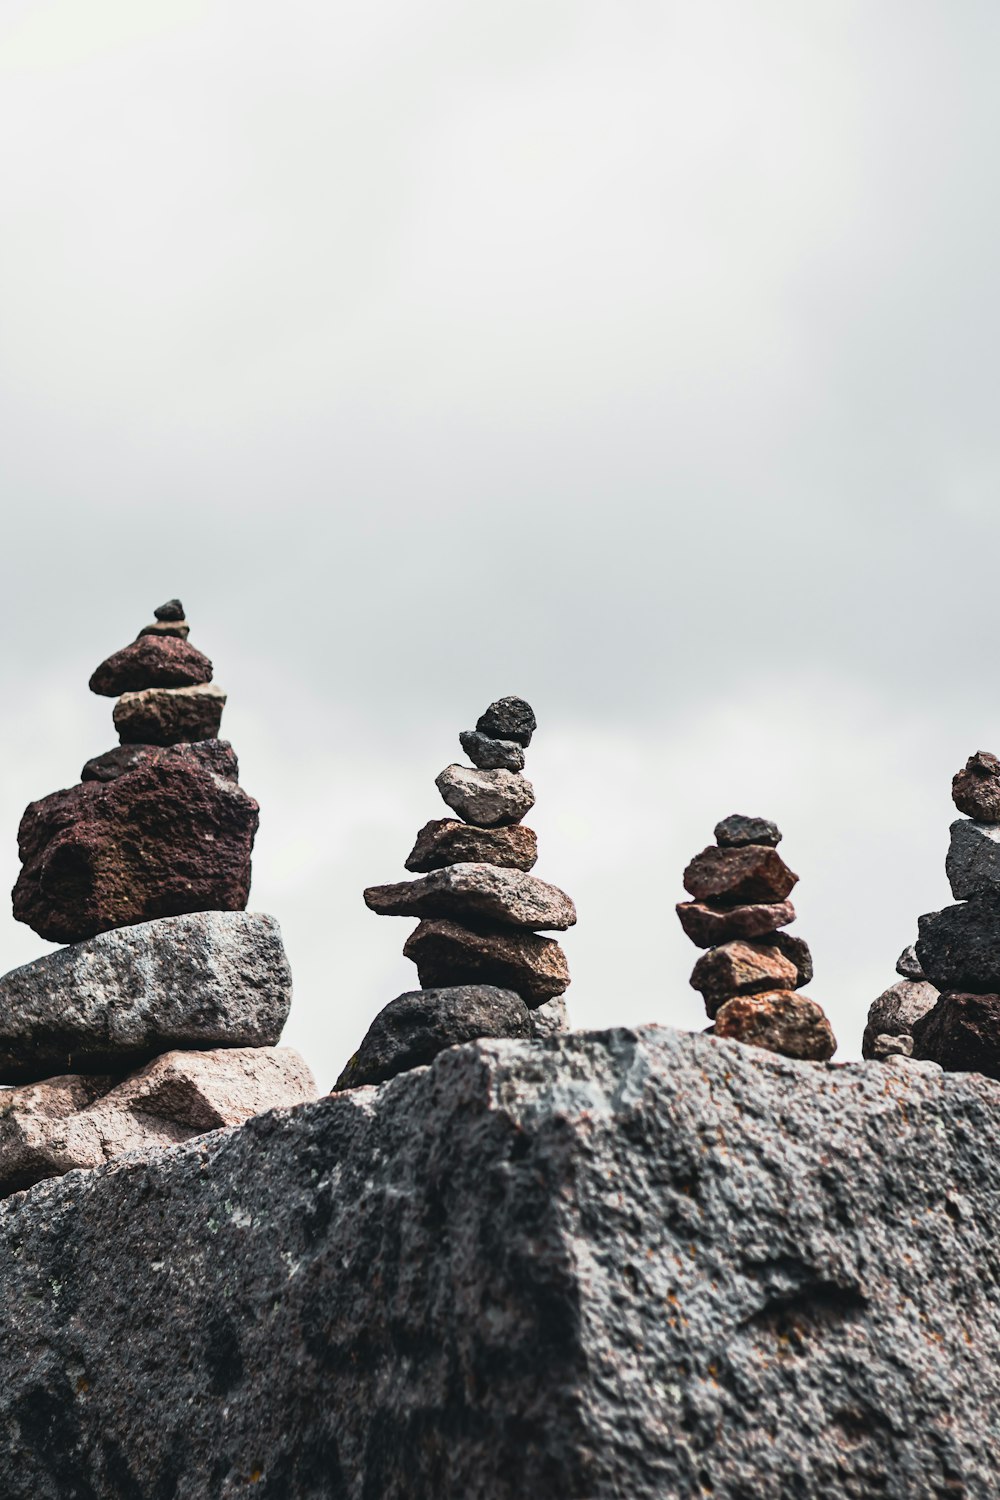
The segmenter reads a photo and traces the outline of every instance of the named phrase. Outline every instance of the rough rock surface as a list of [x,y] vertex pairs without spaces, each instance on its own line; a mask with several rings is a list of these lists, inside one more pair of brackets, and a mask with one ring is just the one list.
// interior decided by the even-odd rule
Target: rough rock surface
[[925,981],[904,979],[892,985],[871,1003],[862,1044],[862,1053],[865,1058],[878,1057],[877,1040],[885,1036],[911,1037],[915,1023],[937,1004],[939,992],[933,985]]
[[407,939],[402,952],[416,964],[421,987],[427,988],[480,984],[512,989],[532,1008],[562,993],[570,983],[568,964],[562,948],[555,940],[516,930],[475,929],[445,920],[423,920]]
[[954,803],[960,811],[973,820],[982,823],[1000,823],[1000,760],[989,752],[979,751],[970,758],[965,768],[954,776],[952,786]]
[[523,824],[494,829],[477,828],[456,820],[442,819],[429,822],[419,831],[413,849],[405,862],[405,869],[422,873],[461,862],[479,862],[529,871],[538,860],[537,835]]
[[211,681],[213,667],[210,659],[185,640],[173,636],[143,636],[107,658],[92,674],[89,685],[92,692],[111,697],[152,688],[172,688],[204,684]]
[[117,926],[185,912],[244,908],[249,894],[252,846],[259,815],[258,804],[234,782],[235,757],[226,742],[211,741],[204,744],[166,748],[110,782],[87,781],[28,805],[18,833],[22,869],[13,893],[14,916],[49,941],[73,943]]
[[773,932],[762,940],[775,948],[796,967],[797,977],[791,987],[800,988],[812,982],[814,975],[814,967],[811,951],[806,940],[796,934],[784,932]]
[[775,849],[765,846],[754,845],[731,849],[709,846],[691,861],[684,873],[683,886],[696,901],[737,906],[743,904],[782,902],[788,897],[798,878],[787,866]]
[[775,947],[759,943],[733,941],[709,951],[698,960],[690,980],[691,985],[703,995],[708,1015],[713,1018],[720,1005],[734,996],[764,990],[777,990],[796,987],[797,967]]
[[950,992],[940,995],[935,1005],[916,1021],[913,1027],[913,1057],[936,1062],[949,1072],[976,1072],[993,1079],[1000,1079],[1000,994],[966,994]]
[[[82,768],[81,780],[112,781],[150,760],[155,760],[173,747],[134,745],[121,745],[88,760]],[[227,741],[210,740],[191,745],[190,750],[198,762],[226,780],[238,781],[238,758]]]
[[987,900],[974,900],[920,917],[916,953],[928,981],[941,991],[954,990],[986,994],[1000,991],[1000,906]]
[[218,736],[226,695],[216,684],[176,688],[153,688],[140,692],[124,694],[118,701],[113,712],[113,721],[122,743],[138,743],[169,745],[213,739]]
[[533,1035],[539,1039],[565,1032],[570,1029],[568,1008],[565,996],[561,995],[531,1010],[530,1015]]
[[565,930],[577,922],[575,905],[563,890],[522,871],[481,863],[452,864],[410,881],[371,887],[364,891],[364,900],[371,910],[382,915],[454,918],[493,923],[529,930]]
[[489,986],[461,986],[408,992],[388,1003],[376,1017],[355,1054],[349,1060],[333,1088],[338,1091],[383,1082],[404,1071],[429,1064],[445,1048],[485,1037],[527,1039],[534,1034],[529,1010],[520,996],[512,991]]
[[994,1499],[1000,1460],[1000,1246],[996,1129],[1000,1087],[980,1077],[897,1066],[803,1064],[725,1042],[652,1028],[457,1048],[380,1088],[341,1094],[170,1150],[40,1185],[0,1207],[0,1491],[7,1500],[470,1500],[792,1500]]
[[914,1043],[912,1035],[881,1033],[871,1038],[866,1056],[876,1060],[883,1061],[898,1057],[912,1057]]
[[719,846],[732,848],[753,845],[775,846],[781,842],[782,836],[778,827],[773,821],[761,818],[737,814],[733,814],[719,822],[714,829],[714,835]]
[[901,954],[896,964],[896,972],[904,978],[915,980],[924,980],[926,977],[917,957],[915,945],[909,945]]
[[72,1072],[123,1072],[166,1050],[276,1045],[291,1004],[291,976],[277,921],[261,913],[203,912],[121,928],[49,954],[0,978],[0,1082],[30,1081]]
[[462,748],[476,767],[482,769],[506,769],[516,772],[523,770],[525,763],[524,749],[517,742],[510,740],[494,739],[476,730],[462,732],[459,737]]
[[444,801],[467,823],[488,828],[518,823],[530,810],[535,800],[532,784],[520,774],[504,770],[477,770],[453,764],[439,774],[436,784]]
[[168,622],[172,623],[183,622],[185,618],[185,612],[182,602],[176,597],[169,600],[154,610],[154,618],[159,622]]
[[794,906],[791,901],[767,904],[753,904],[731,907],[715,907],[704,902],[678,902],[676,910],[685,934],[698,947],[709,948],[733,939],[752,939],[762,937],[794,921],[796,915]]
[[737,1041],[798,1059],[824,1062],[833,1056],[837,1045],[831,1026],[821,1007],[806,996],[790,991],[774,991],[737,996],[719,1008],[715,1018],[715,1034],[717,1038]]
[[94,1168],[129,1151],[168,1146],[219,1127],[240,1124],[266,1109],[291,1106],[317,1098],[315,1083],[302,1057],[288,1048],[254,1048],[167,1052],[124,1080],[96,1075],[69,1075],[0,1092],[0,1194],[8,1194],[45,1178],[59,1176],[71,1170]]
[[1000,896],[1000,825],[980,824],[960,818],[950,826],[951,840],[946,862],[946,873],[956,902],[987,895],[995,900]]
[[476,730],[480,733],[494,739],[514,741],[523,747],[528,747],[537,723],[532,707],[523,699],[512,695],[494,701],[477,721]]

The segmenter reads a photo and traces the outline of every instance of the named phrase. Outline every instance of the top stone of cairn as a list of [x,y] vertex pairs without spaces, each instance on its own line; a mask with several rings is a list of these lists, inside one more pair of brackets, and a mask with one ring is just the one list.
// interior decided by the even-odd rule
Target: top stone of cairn
[[757,845],[776,847],[781,841],[782,835],[777,825],[770,820],[738,814],[732,814],[718,823],[714,830],[717,845],[722,848],[739,848]]
[[533,710],[525,700],[516,696],[506,696],[493,702],[477,721],[476,729],[480,734],[495,740],[512,741],[525,748],[529,745],[537,723]]
[[953,800],[959,811],[981,824],[1000,824],[1000,760],[990,752],[980,751],[970,757],[965,767],[954,776],[952,786]]
[[179,599],[173,598],[154,610],[154,618],[160,622],[182,622],[185,618],[184,607]]

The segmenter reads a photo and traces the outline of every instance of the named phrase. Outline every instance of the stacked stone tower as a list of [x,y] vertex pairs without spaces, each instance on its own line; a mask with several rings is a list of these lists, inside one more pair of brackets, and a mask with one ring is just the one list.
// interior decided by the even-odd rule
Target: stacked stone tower
[[529,874],[537,859],[537,836],[521,822],[534,804],[534,789],[522,773],[537,720],[525,700],[508,696],[493,703],[460,741],[473,766],[449,765],[436,779],[437,790],[458,819],[433,820],[422,828],[404,865],[420,878],[365,890],[364,900],[376,914],[421,918],[402,950],[417,966],[421,989],[398,997],[382,1010],[336,1084],[337,1090],[383,1081],[398,1072],[426,1063],[445,1047],[480,1037],[532,1037],[565,1026],[565,1009],[560,997],[570,983],[567,962],[559,943],[538,933],[566,929],[576,922],[575,905],[563,891]]
[[309,1099],[316,1092],[307,1068],[297,1054],[276,1046],[291,1003],[291,978],[277,923],[269,916],[246,913],[258,804],[239,786],[236,754],[217,736],[226,695],[212,682],[212,662],[188,642],[189,628],[178,600],[157,609],[155,621],[97,668],[89,685],[97,694],[118,697],[113,716],[121,744],[85,763],[80,784],[28,805],[19,830],[21,869],[13,894],[14,915],[45,939],[69,945],[0,978],[0,1085],[19,1085],[4,1095],[0,1124],[0,1192],[105,1160],[125,1150],[174,1142],[220,1125],[237,1123],[264,1108]]
[[716,844],[698,854],[684,872],[684,887],[694,899],[677,905],[677,914],[686,933],[696,945],[709,950],[697,961],[690,984],[703,995],[713,1034],[802,1059],[825,1061],[836,1051],[836,1042],[822,1007],[797,991],[814,977],[811,954],[805,940],[783,931],[796,917],[789,895],[798,879],[776,851],[782,835],[773,821],[734,814],[715,826]]

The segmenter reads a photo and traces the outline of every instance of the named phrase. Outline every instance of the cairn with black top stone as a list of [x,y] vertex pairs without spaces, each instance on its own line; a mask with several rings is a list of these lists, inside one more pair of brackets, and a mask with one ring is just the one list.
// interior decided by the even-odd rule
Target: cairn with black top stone
[[537,859],[537,836],[521,822],[534,804],[534,790],[521,772],[536,723],[534,713],[522,698],[508,697],[495,701],[459,741],[473,765],[450,764],[435,780],[442,798],[457,817],[429,821],[420,831],[404,866],[418,878],[365,890],[364,901],[376,914],[421,918],[402,950],[416,963],[421,989],[401,995],[382,1010],[335,1086],[337,1090],[384,1081],[403,1070],[428,1063],[442,1048],[479,1037],[534,1037],[565,1026],[564,992],[570,979],[562,946],[541,932],[566,930],[577,921],[574,904],[564,892],[530,874]]
[[695,965],[690,984],[702,994],[714,1035],[740,1041],[792,1057],[823,1061],[832,1056],[837,1045],[825,1013],[814,1001],[796,992],[813,978],[812,956],[804,940],[783,930],[796,918],[789,896],[798,879],[776,851],[782,835],[773,821],[733,814],[715,826],[716,845],[707,847],[686,868],[683,884],[693,899],[677,904],[677,914],[686,933],[697,946],[707,950]]

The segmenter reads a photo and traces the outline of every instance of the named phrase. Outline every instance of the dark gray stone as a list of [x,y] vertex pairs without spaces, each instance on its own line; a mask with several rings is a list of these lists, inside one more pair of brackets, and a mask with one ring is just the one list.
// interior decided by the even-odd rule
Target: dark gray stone
[[986,994],[1000,992],[1000,905],[987,900],[977,899],[920,917],[916,954],[928,981],[941,991],[955,990]]
[[946,861],[946,873],[956,902],[983,896],[996,900],[1000,897],[1000,826],[992,824],[978,824],[964,818],[955,821],[950,828],[950,845]]
[[926,977],[917,957],[915,945],[909,945],[902,953],[897,961],[896,972],[904,978],[912,980],[924,980]]
[[1000,1463],[1000,1278],[997,1084],[911,1064],[803,1064],[724,1041],[650,1028],[522,1042],[482,1042],[442,1053],[429,1069],[252,1121],[170,1150],[40,1185],[0,1207],[0,1493],[9,1500],[438,1500],[871,1500],[993,1500]]
[[291,975],[276,919],[260,913],[217,911],[170,917],[113,930],[53,952],[0,978],[0,1083],[26,1082],[67,1073],[122,1073],[163,1052],[179,1048],[274,1046],[278,1041],[291,1004]]
[[459,738],[461,746],[475,767],[482,769],[505,769],[516,772],[523,770],[525,763],[524,749],[516,741],[495,739],[476,731],[462,731]]
[[389,916],[465,919],[528,930],[566,930],[577,921],[576,907],[570,897],[559,888],[523,871],[481,863],[458,863],[427,873],[413,880],[366,888],[364,902],[376,913]]
[[775,948],[795,965],[797,972],[797,977],[792,986],[795,990],[811,983],[814,977],[814,966],[810,948],[802,937],[785,931],[777,931],[759,940]]
[[892,985],[871,1004],[862,1044],[862,1053],[865,1058],[879,1057],[878,1039],[885,1036],[911,1037],[916,1022],[935,1006],[940,992],[927,981],[903,979]]
[[515,696],[507,696],[493,702],[477,721],[476,728],[480,733],[495,739],[513,741],[526,748],[530,743],[534,731],[538,726],[532,707],[522,698]]
[[766,819],[737,814],[733,814],[719,822],[713,830],[718,846],[730,848],[756,845],[777,846],[781,841],[782,835],[776,823]]
[[421,987],[430,988],[480,984],[512,989],[533,1009],[566,991],[571,979],[565,954],[559,942],[520,929],[476,928],[442,919],[424,920],[415,928],[404,944],[403,953],[416,964]]
[[154,610],[154,617],[157,621],[173,623],[184,621],[185,617],[184,607],[179,599],[173,598]]
[[355,1054],[350,1059],[333,1088],[338,1091],[386,1081],[402,1072],[428,1064],[445,1048],[486,1037],[528,1039],[534,1035],[530,1013],[522,998],[512,991],[488,986],[464,986],[421,990],[406,993],[387,1004],[376,1017]]
[[948,1072],[971,1072],[983,1074],[991,1079],[1000,1080],[1000,994],[966,994],[949,992],[939,996],[935,1005],[913,1025],[913,1055],[915,1059],[934,1061]]

